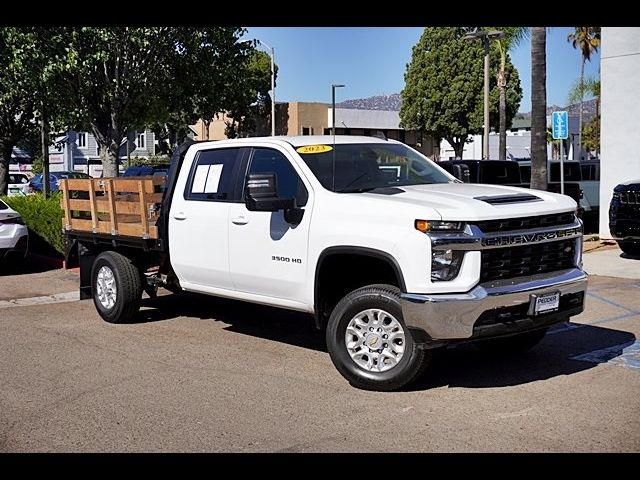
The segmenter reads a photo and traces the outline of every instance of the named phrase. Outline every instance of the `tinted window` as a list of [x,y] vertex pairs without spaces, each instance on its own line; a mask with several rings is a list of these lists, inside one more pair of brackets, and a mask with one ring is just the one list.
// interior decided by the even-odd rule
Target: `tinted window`
[[236,177],[239,149],[217,149],[213,150],[201,151],[193,163],[189,178],[187,182],[185,193],[185,199],[194,200],[207,200],[232,201],[237,199],[234,190],[234,181]]
[[521,179],[522,183],[530,183],[531,179],[531,166],[529,165],[520,165],[520,169]]
[[481,172],[480,183],[495,184],[520,183],[520,173],[518,164],[514,162],[502,163],[497,163],[489,162],[485,163],[479,162],[479,165],[482,165]]
[[[564,171],[564,181],[582,181],[580,166],[578,162],[565,162],[563,167]],[[555,162],[550,164],[550,182],[560,182],[560,162]]]
[[[404,145],[395,143],[367,143],[365,144],[339,144],[334,147],[327,145],[309,146],[311,148],[320,147],[315,151],[305,151],[304,147],[300,147],[302,158],[325,188],[339,192],[356,192],[385,187],[439,183],[446,183],[452,181],[441,169],[421,155]],[[333,177],[335,158],[335,180]]]
[[277,178],[277,189],[278,197],[283,198],[290,198],[295,197],[297,205],[301,207],[307,204],[308,196],[308,192],[300,178],[288,159],[281,153],[275,150],[264,148],[256,148],[253,152],[248,174],[271,173],[275,173]]
[[16,174],[9,174],[9,184],[25,184],[29,181],[27,176],[26,175]]

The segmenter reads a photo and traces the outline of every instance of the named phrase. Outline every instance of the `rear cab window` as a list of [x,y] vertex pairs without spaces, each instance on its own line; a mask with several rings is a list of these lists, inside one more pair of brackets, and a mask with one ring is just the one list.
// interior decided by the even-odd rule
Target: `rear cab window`
[[227,201],[236,202],[240,201],[240,192],[236,192],[237,177],[239,169],[241,148],[221,148],[219,149],[205,150],[198,152],[192,164],[186,184],[184,195],[185,200],[210,201]]

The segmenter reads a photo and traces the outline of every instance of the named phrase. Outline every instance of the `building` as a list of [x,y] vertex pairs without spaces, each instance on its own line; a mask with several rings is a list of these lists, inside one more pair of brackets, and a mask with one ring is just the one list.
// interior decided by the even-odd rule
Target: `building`
[[[52,138],[53,143],[49,148],[49,161],[50,171],[81,171],[95,177],[100,177],[102,170],[100,155],[97,143],[93,134],[86,132],[69,131],[62,135]],[[155,134],[149,130],[130,131],[128,138],[128,143],[124,137],[119,152],[119,156],[121,163],[121,170],[123,170],[128,157],[148,157],[156,153],[156,143]],[[33,160],[27,153],[14,147],[12,166],[11,170],[30,170]]]
[[628,180],[640,179],[640,159],[637,154],[637,137],[640,127],[640,95],[637,90],[640,76],[640,27],[602,27],[601,32],[602,49],[600,62],[601,86],[601,151],[600,203],[602,207],[600,213],[599,233],[601,238],[611,238],[608,226],[608,206],[611,200],[614,186]]
[[[405,130],[399,126],[400,120],[398,111],[372,110],[336,108],[336,117],[335,122],[337,135],[351,135],[378,136],[383,135],[387,138],[401,141],[429,156],[434,155],[437,147],[432,138],[414,130]],[[315,102],[281,102],[276,105],[276,135],[319,135],[331,133],[332,117],[332,109],[330,104]],[[225,133],[226,122],[230,120],[225,114],[221,114],[209,124],[208,129],[201,119],[191,127],[196,133],[198,140],[217,140],[227,138]],[[252,136],[262,136],[270,134],[270,126],[264,122],[257,122],[256,131]]]

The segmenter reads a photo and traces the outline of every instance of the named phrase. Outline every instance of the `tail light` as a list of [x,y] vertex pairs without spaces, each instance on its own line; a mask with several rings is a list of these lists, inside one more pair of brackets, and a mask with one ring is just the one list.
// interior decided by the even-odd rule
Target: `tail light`
[[24,225],[24,222],[22,218],[18,216],[14,217],[9,217],[2,219],[0,219],[0,224],[17,224]]

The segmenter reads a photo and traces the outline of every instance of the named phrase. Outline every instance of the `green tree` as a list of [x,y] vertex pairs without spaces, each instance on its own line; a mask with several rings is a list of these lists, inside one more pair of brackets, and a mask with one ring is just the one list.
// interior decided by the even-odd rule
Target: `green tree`
[[[582,59],[581,65],[580,76],[581,93],[583,93],[584,87],[584,70],[586,62],[590,61],[591,55],[597,51],[600,44],[600,27],[575,27],[575,31],[569,34],[567,38],[574,48],[580,50]],[[579,158],[582,150],[583,110],[583,94],[580,98],[579,117],[579,130],[577,154]]]
[[13,149],[19,141],[23,139],[29,130],[35,127],[35,102],[34,93],[36,77],[31,69],[36,52],[25,41],[24,31],[20,28],[4,27],[0,29],[0,195],[6,195],[7,191],[9,166]]
[[[271,88],[271,58],[266,52],[255,50],[249,57],[247,62],[241,65],[236,80],[236,86],[230,97],[231,103],[228,113],[230,118],[226,122],[225,134],[230,138],[246,136],[255,131],[257,118],[267,118],[270,114],[270,108],[271,98],[269,92]],[[274,66],[276,80],[278,70],[277,65]]]
[[[483,49],[481,43],[462,39],[469,29],[449,27],[427,27],[413,49],[411,63],[407,65],[405,76],[405,86],[401,94],[400,118],[402,127],[418,129],[438,139],[446,139],[454,149],[457,158],[461,158],[464,146],[469,136],[482,131],[483,117]],[[510,79],[506,93],[506,121],[508,126],[518,109],[522,94],[518,74],[506,53],[505,73]],[[500,93],[497,87],[497,74],[490,76],[490,92],[491,102],[490,115],[491,123],[497,122],[499,113],[497,106]],[[498,55],[497,47],[492,45],[491,53],[494,58]]]
[[584,148],[589,152],[595,152],[598,154],[600,146],[600,79],[596,78],[586,78],[581,81],[580,78],[572,87],[568,96],[568,103],[573,104],[581,102],[583,98],[588,96],[596,98],[596,115],[590,122],[582,126],[581,133],[582,134],[581,141]]
[[546,109],[546,27],[531,27],[531,101],[532,105],[531,120],[531,189],[547,190],[547,174]]
[[76,27],[68,29],[67,62],[65,66],[69,109],[73,116],[69,123],[83,125],[92,131],[98,144],[105,176],[116,176],[120,143],[130,129],[159,122],[168,123],[174,132],[199,113],[196,106],[212,83],[203,81],[210,75],[217,79],[226,75],[226,82],[232,83],[236,80],[221,65],[231,67],[236,54],[242,55],[246,48],[238,48],[236,52],[229,52],[230,46],[234,46],[245,30],[237,27],[209,27],[197,28],[163,27],[112,27],[106,28]]

